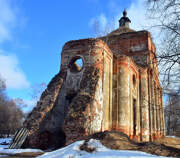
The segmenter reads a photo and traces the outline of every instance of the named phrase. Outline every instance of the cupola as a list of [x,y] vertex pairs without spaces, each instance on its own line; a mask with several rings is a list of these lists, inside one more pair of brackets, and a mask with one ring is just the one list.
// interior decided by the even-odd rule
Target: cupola
[[128,27],[129,29],[129,23],[131,23],[130,19],[127,17],[127,13],[125,9],[123,12],[123,17],[120,18],[119,23],[119,27]]

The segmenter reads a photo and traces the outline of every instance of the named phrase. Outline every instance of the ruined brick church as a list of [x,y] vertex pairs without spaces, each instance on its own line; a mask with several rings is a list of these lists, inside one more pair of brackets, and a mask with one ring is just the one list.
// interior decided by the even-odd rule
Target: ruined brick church
[[[144,142],[152,141],[165,135],[164,116],[162,98],[162,89],[158,77],[159,75],[156,56],[156,50],[149,31],[135,31],[129,28],[130,19],[127,16],[126,11],[123,11],[123,16],[119,21],[119,28],[103,37],[77,40],[67,42],[62,49],[61,58],[61,65],[59,73],[53,78],[42,95],[37,105],[29,115],[22,126],[28,130],[28,135],[23,145],[24,147],[39,148],[45,149],[50,148],[57,148],[64,144],[68,144],[84,137],[98,132],[115,130],[123,132],[128,135],[131,139]],[[77,61],[80,60],[81,65],[79,67]]]

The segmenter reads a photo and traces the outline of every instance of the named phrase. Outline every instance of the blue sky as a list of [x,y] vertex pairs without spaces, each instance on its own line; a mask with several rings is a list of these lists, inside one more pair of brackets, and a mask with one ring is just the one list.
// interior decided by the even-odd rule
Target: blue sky
[[54,0],[0,0],[0,74],[6,81],[8,95],[12,98],[23,98],[29,105],[33,102],[30,95],[30,87],[36,84],[44,82],[47,84],[60,69],[60,55],[62,47],[67,41],[97,36],[96,35],[93,25],[95,19],[99,24],[99,32],[104,32],[107,28],[111,30],[118,27],[118,19],[122,16],[122,12],[126,7],[128,15],[132,22],[131,27],[136,30],[143,29],[146,22],[145,11],[143,4],[143,0],[75,0],[65,0],[67,1]]

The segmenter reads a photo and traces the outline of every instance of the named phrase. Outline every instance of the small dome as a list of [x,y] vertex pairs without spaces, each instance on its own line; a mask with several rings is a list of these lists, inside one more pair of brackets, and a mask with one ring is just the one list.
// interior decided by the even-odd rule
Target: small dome
[[119,21],[119,27],[129,27],[129,23],[131,23],[130,19],[127,17],[127,12],[125,9],[123,12],[123,17],[121,17],[121,19]]
[[127,12],[124,8],[123,15],[123,17],[126,17],[127,16]]

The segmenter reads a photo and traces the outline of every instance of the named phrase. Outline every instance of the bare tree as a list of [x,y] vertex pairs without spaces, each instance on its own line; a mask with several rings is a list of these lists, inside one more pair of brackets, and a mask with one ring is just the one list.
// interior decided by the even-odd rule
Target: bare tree
[[5,93],[6,87],[5,82],[2,78],[0,74],[0,100],[5,97]]
[[151,27],[158,29],[160,32],[161,39],[159,45],[159,49],[157,55],[161,69],[160,70],[160,75],[163,76],[163,87],[165,95],[167,99],[167,104],[165,108],[165,117],[167,130],[167,134],[174,134],[179,130],[178,128],[180,124],[180,68],[180,1],[178,0],[144,0],[147,4],[147,15],[152,19],[150,20],[154,20],[154,24]]
[[172,94],[168,96],[168,100],[167,104],[165,108],[165,119],[167,130],[167,135],[180,135],[180,127],[179,129],[180,125],[180,96],[176,93],[170,93]]
[[42,93],[46,88],[47,87],[46,83],[43,82],[39,84],[33,84],[35,85],[31,86],[31,90],[30,94],[33,100],[35,100],[37,102],[39,100]]
[[95,18],[92,22],[92,31],[95,37],[95,38],[99,38],[100,37],[105,36],[115,29],[116,27],[116,22],[114,18],[113,18],[103,26],[100,25],[102,25],[98,19],[99,18]]
[[[147,3],[147,9],[148,17],[149,17],[154,20],[154,23],[152,27],[158,28],[160,31],[161,38],[160,47],[159,45],[160,50],[158,52],[157,57],[159,60],[159,62],[163,68],[161,72],[164,78],[164,83],[166,83],[166,88],[174,88],[174,91],[179,89],[175,89],[180,87],[180,75],[179,77],[180,70],[179,72],[180,64],[180,1],[178,0],[145,0]],[[172,83],[177,86],[172,87],[168,86]]]
[[19,128],[21,127],[23,115],[22,111],[17,107],[16,103],[12,100],[9,99],[6,94],[6,88],[5,83],[0,77],[0,136],[4,135],[5,134],[7,135],[12,134]]

